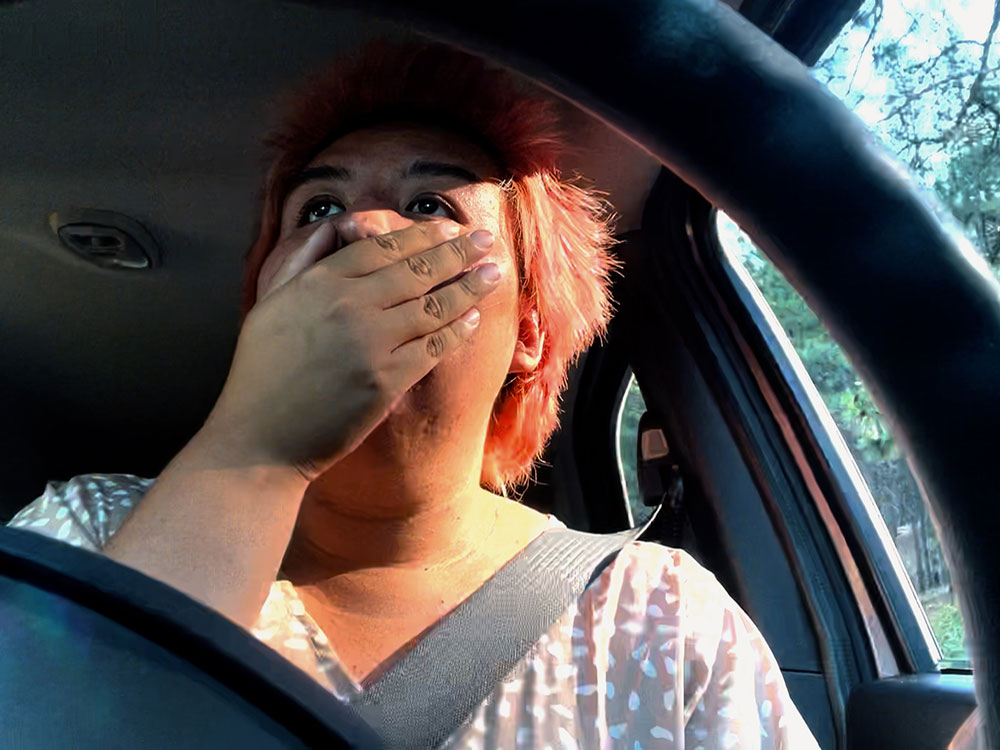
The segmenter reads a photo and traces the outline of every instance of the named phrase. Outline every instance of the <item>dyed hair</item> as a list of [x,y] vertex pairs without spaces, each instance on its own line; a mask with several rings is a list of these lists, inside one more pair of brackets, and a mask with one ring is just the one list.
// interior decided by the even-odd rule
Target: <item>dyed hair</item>
[[528,91],[510,73],[469,54],[440,43],[398,42],[380,39],[307,79],[302,90],[289,96],[280,125],[264,142],[275,156],[265,183],[259,233],[245,260],[240,323],[255,303],[259,271],[278,239],[282,209],[290,179],[339,137],[368,126],[397,121],[424,123],[456,132],[487,150],[508,175],[500,185],[505,196],[502,221],[518,263],[521,322],[536,314],[545,339],[539,364],[533,372],[510,374],[496,399],[485,441],[481,483],[505,495],[531,478],[533,465],[558,424],[560,395],[566,385],[568,368],[597,336],[603,337],[612,311],[608,275],[620,265],[607,251],[614,243],[612,206],[595,192],[562,177],[555,164],[567,150],[553,101]]

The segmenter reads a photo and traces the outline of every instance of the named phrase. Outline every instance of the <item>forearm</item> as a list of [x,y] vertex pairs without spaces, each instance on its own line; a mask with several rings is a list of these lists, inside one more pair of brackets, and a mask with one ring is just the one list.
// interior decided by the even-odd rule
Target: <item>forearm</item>
[[121,528],[111,538],[102,550],[108,557],[159,580],[204,603],[247,629],[253,625],[276,576],[291,536],[307,483],[295,469],[250,457],[240,451],[220,433],[202,429],[168,465]]

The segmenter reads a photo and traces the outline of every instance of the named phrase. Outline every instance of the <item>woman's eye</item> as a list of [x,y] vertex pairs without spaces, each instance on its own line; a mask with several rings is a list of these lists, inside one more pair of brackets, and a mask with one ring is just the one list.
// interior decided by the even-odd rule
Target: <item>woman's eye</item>
[[[418,207],[417,213],[424,213],[432,216],[435,210],[444,210],[444,216],[451,215],[454,219],[451,209],[441,200],[433,196],[422,196],[415,199],[407,206],[407,211],[412,207]],[[418,210],[420,208],[429,208],[429,211]]]
[[333,208],[342,208],[335,201],[328,197],[321,196],[310,200],[300,210],[297,224],[301,226],[318,221],[333,215]]
[[[328,196],[318,196],[307,201],[300,210],[297,217],[297,226],[302,226],[313,223],[329,217],[336,213],[335,209],[341,211],[345,210],[338,202]],[[428,215],[438,215],[454,217],[452,209],[442,200],[434,196],[422,196],[415,199],[407,206],[405,210]]]

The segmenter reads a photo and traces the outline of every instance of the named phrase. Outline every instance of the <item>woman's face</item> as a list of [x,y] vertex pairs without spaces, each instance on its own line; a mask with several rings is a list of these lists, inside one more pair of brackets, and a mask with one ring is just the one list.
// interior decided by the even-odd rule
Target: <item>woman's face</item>
[[[519,329],[517,264],[503,221],[504,195],[497,183],[506,176],[483,148],[455,133],[429,126],[398,123],[363,129],[341,137],[316,157],[307,167],[340,167],[347,171],[303,183],[291,191],[284,201],[279,239],[262,267],[258,280],[258,299],[264,294],[285,257],[300,247],[322,222],[334,223],[340,246],[403,228],[417,222],[451,220],[461,225],[463,234],[484,228],[494,234],[495,242],[486,259],[498,265],[502,275],[498,287],[478,305],[482,321],[470,340],[439,364],[413,388],[386,421],[365,443],[378,442],[377,449],[405,450],[415,462],[431,454],[437,462],[451,446],[461,446],[468,462],[469,441],[484,439],[492,405],[509,371],[523,369],[514,353]],[[460,168],[449,173],[402,177],[417,162],[432,162]],[[462,170],[480,179],[469,181]]]

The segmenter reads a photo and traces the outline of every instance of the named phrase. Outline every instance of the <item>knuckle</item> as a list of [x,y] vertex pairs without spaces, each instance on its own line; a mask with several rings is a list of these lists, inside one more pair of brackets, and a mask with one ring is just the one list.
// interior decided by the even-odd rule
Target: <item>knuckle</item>
[[446,343],[444,335],[440,332],[436,332],[428,337],[426,341],[426,349],[428,354],[434,358],[440,358],[443,354],[446,347]]
[[398,238],[390,234],[385,234],[383,235],[378,235],[372,238],[375,244],[384,250],[389,256],[397,256],[400,252],[401,246]]
[[463,242],[456,240],[446,242],[446,246],[455,260],[456,260],[463,264],[467,263],[469,258],[468,248]]
[[444,308],[440,300],[435,295],[426,295],[423,300],[423,310],[426,315],[437,320],[443,319],[444,315]]
[[479,292],[478,284],[475,273],[470,272],[465,274],[460,280],[459,284],[463,291],[470,295],[477,295]]
[[422,280],[431,278],[434,274],[434,265],[425,255],[409,256],[406,260],[407,267],[413,274]]

